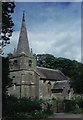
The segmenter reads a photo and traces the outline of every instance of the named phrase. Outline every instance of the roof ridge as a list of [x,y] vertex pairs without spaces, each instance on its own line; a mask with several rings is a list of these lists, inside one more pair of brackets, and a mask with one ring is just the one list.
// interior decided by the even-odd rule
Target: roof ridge
[[37,66],[37,68],[42,68],[43,69],[50,70],[58,72],[62,72],[61,71],[57,69],[53,69],[44,67],[41,67]]

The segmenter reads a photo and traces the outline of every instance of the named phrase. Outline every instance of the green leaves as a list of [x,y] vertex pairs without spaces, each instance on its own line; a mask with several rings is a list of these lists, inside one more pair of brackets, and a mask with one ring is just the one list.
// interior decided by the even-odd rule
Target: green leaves
[[9,76],[9,58],[8,57],[6,58],[3,57],[2,60],[2,88],[3,92],[6,92],[8,87],[10,87],[12,85],[12,81]]
[[2,32],[1,36],[2,42],[2,47],[3,47],[7,44],[9,44],[10,38],[12,35],[14,23],[13,22],[11,14],[14,12],[15,5],[14,2],[2,2],[2,31],[0,32]]
[[18,115],[22,115],[23,118],[23,116],[26,117],[27,115],[27,118],[29,114],[30,115],[33,117],[32,115],[35,115],[36,111],[37,113],[40,112],[41,112],[42,108],[41,103],[42,105],[42,101],[38,99],[33,99],[23,98],[19,99],[13,96],[9,96],[9,98],[8,96],[6,102],[5,106],[6,104],[4,111],[5,114],[10,117],[15,117],[16,116],[17,118]]

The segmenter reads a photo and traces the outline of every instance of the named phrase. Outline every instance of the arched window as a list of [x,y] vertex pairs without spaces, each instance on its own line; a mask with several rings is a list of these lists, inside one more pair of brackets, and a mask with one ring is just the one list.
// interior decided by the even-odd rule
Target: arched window
[[32,64],[32,60],[29,60],[29,65],[31,68]]
[[48,85],[51,85],[51,82],[49,80]]
[[52,86],[50,80],[47,84],[48,88],[48,93],[51,93],[51,88]]

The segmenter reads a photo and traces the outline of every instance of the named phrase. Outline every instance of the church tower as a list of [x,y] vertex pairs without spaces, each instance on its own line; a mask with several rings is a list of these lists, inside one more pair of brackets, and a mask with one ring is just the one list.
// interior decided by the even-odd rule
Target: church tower
[[21,98],[24,97],[28,97],[26,98],[33,97],[38,97],[39,95],[39,79],[38,75],[36,71],[36,61],[33,55],[32,50],[30,51],[28,38],[27,33],[27,31],[25,21],[25,15],[23,12],[22,23],[20,33],[17,49],[18,50],[14,51],[14,53],[10,58],[10,76],[13,80],[13,87],[9,88],[9,94],[11,94]]

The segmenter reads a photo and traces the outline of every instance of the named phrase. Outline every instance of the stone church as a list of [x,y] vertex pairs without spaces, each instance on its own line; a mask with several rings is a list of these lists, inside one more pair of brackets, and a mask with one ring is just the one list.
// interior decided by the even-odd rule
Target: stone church
[[24,97],[31,98],[40,98],[47,99],[55,97],[67,97],[68,95],[68,90],[70,89],[69,84],[69,83],[66,76],[59,70],[56,70],[42,67],[38,67],[36,61],[35,57],[33,56],[32,49],[31,51],[29,47],[29,43],[28,39],[26,26],[25,21],[25,16],[23,12],[22,23],[19,38],[17,49],[13,54],[14,55],[10,56],[9,63],[10,72],[10,76],[13,80],[13,85],[10,89],[9,87],[8,93],[9,95],[13,95],[20,98]]

